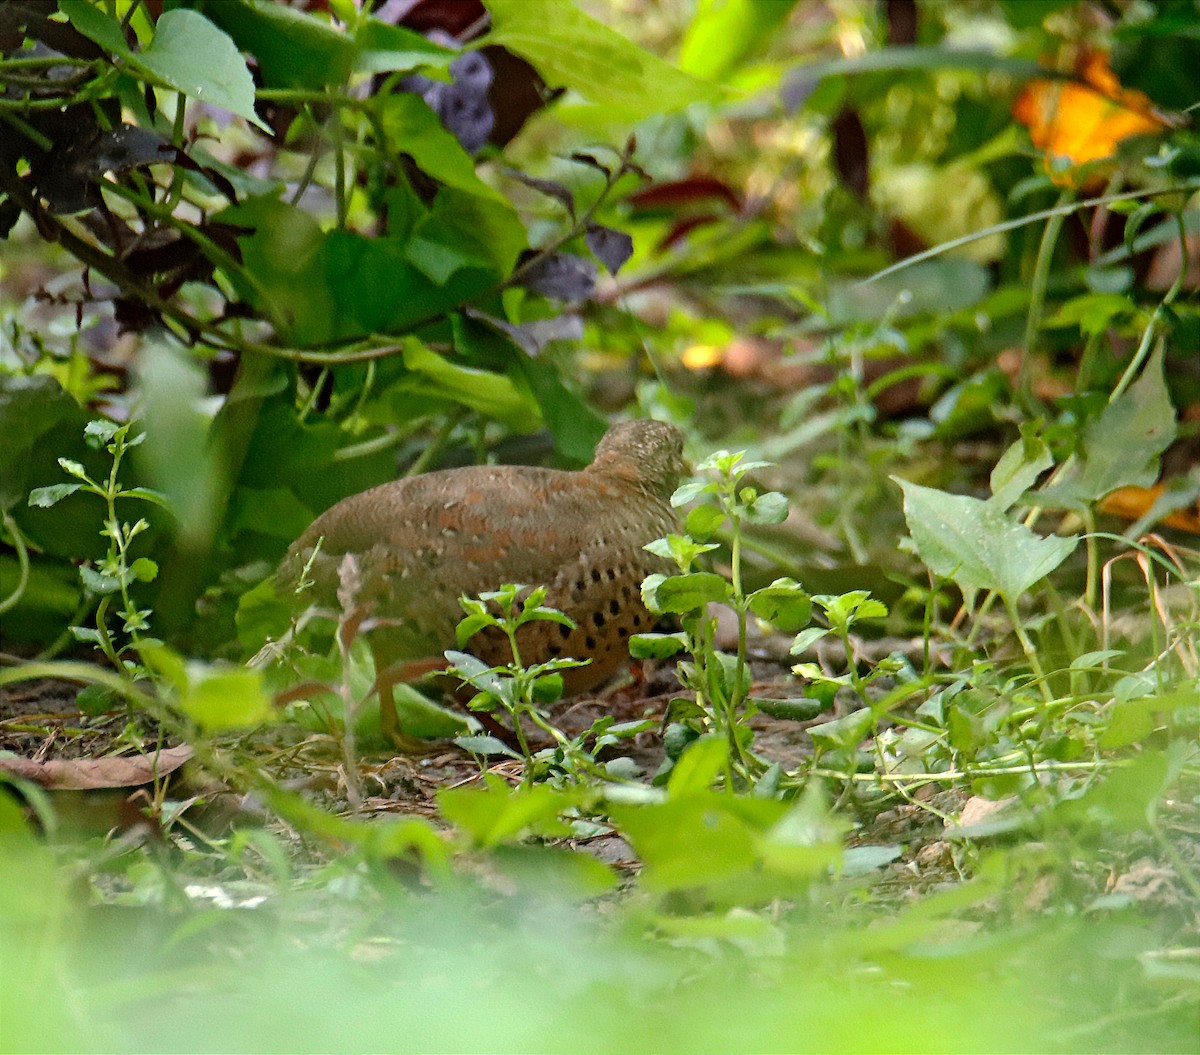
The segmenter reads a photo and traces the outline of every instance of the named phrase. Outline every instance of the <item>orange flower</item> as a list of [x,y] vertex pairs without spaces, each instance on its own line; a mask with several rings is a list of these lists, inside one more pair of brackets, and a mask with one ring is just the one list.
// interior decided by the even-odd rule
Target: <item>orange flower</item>
[[1083,53],[1077,67],[1082,82],[1040,79],[1027,84],[1014,104],[1013,116],[1028,127],[1034,145],[1048,155],[1048,169],[1064,182],[1071,182],[1069,174],[1058,172],[1049,165],[1049,158],[1064,158],[1074,166],[1110,157],[1124,139],[1169,128],[1171,123],[1155,110],[1150,99],[1140,91],[1123,88],[1110,68],[1107,53],[1089,50]]

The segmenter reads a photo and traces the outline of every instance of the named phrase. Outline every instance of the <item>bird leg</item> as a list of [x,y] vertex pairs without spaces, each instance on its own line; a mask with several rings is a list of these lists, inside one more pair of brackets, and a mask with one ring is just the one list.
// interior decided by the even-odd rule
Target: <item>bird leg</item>
[[431,658],[390,663],[375,647],[371,648],[376,670],[376,677],[374,688],[378,695],[380,711],[380,727],[382,736],[403,754],[412,755],[428,754],[432,748],[429,742],[406,734],[401,730],[392,690],[396,684],[411,682],[427,673],[445,667],[446,660]]

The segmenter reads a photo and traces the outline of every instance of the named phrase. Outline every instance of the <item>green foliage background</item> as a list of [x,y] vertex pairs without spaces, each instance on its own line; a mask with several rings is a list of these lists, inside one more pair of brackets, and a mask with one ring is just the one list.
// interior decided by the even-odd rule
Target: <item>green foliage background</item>
[[[382,20],[350,0],[295,7],[263,0],[15,0],[0,8],[0,616],[3,688],[43,675],[88,682],[74,737],[109,729],[109,758],[184,738],[221,785],[181,802],[159,781],[122,833],[87,819],[88,796],[9,775],[0,802],[0,1049],[25,1050],[1196,1050],[1200,1031],[1198,564],[1187,535],[1145,535],[1196,506],[1194,407],[1197,401],[1200,5],[1014,0],[957,4],[715,0],[678,3],[487,0],[484,32],[461,47]],[[725,448],[680,496],[688,537],[663,544],[681,573],[650,584],[647,597],[683,629],[639,646],[660,658],[682,652],[695,702],[672,702],[658,777],[632,781],[573,742],[517,788],[495,774],[439,792],[426,817],[364,808],[361,781],[386,781],[336,716],[317,733],[273,709],[269,691],[308,676],[365,696],[371,680],[357,653],[263,674],[244,665],[277,630],[265,578],[311,517],[344,496],[405,472],[491,457],[585,464],[610,414],[663,416],[684,428],[696,459]],[[1161,115],[1160,129],[1079,170],[1045,156],[1011,115],[1018,93],[1038,79],[1066,85],[1095,51]],[[463,52],[499,50],[493,141],[469,151],[416,89],[448,84]],[[756,616],[792,634],[798,698],[762,700],[751,691],[743,635]],[[322,736],[338,745],[314,765],[342,773],[330,794],[295,791],[279,762]],[[759,751],[753,717],[804,719],[805,756],[772,765]],[[1107,495],[1167,480],[1131,524],[1105,516]],[[743,650],[719,650],[705,601],[737,610]],[[614,868],[578,848],[617,835],[636,867]],[[196,816],[231,793],[239,797],[233,825]],[[412,702],[430,731],[461,720]],[[47,729],[36,716],[3,722],[6,736]],[[618,753],[635,729],[598,728]]]

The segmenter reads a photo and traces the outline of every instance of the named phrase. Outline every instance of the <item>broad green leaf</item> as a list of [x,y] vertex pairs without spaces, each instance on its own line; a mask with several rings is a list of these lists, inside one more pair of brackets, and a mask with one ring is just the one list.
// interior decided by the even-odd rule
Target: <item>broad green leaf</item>
[[909,531],[921,559],[936,574],[966,587],[998,591],[1010,604],[1064,561],[1078,543],[1078,537],[1040,537],[1023,524],[1012,520],[997,505],[971,497],[947,493],[896,479],[904,493],[904,511]]
[[822,639],[830,632],[826,629],[821,627],[809,627],[796,635],[790,647],[791,654],[798,654],[803,652],[816,642]]
[[829,749],[854,749],[873,729],[877,720],[871,708],[862,708],[837,719],[808,728],[808,733],[814,743]]
[[285,339],[302,346],[320,345],[380,333],[398,333],[429,321],[489,289],[507,274],[524,238],[511,207],[445,187],[439,194],[445,222],[429,223],[419,232],[426,242],[437,241],[460,254],[456,268],[441,283],[432,280],[411,262],[408,238],[371,238],[341,229],[324,233],[310,214],[275,197],[255,196],[221,213],[219,219],[253,228],[253,232],[238,239],[246,268],[227,275],[243,299],[270,317]]
[[1168,724],[1168,716],[1175,710],[1200,707],[1200,692],[1193,688],[1187,688],[1174,691],[1158,692],[1151,695],[1115,702],[1109,717],[1109,722],[1100,739],[1100,747],[1106,749],[1121,747],[1141,741],[1156,729]]
[[696,76],[720,81],[736,70],[740,61],[782,25],[795,5],[795,0],[699,0],[681,47],[679,62],[680,68]]
[[254,111],[255,91],[252,77],[234,41],[204,15],[194,10],[176,9],[164,12],[157,21],[153,38],[145,48],[135,51],[128,46],[118,24],[89,0],[62,0],[59,6],[79,31],[136,69],[197,100],[217,105],[269,131]]
[[397,386],[406,390],[450,399],[522,432],[529,432],[540,424],[540,412],[532,398],[518,390],[507,377],[453,362],[434,352],[418,339],[410,336],[403,341],[403,361],[412,376],[399,382]]
[[484,847],[493,847],[517,838],[530,829],[543,833],[565,833],[565,827],[559,820],[559,815],[576,804],[579,798],[575,792],[539,785],[511,788],[497,780],[489,780],[485,788],[448,788],[437,793],[438,804],[445,818],[469,835],[475,844]]
[[638,659],[652,658],[657,659],[665,659],[675,655],[686,648],[686,635],[681,632],[673,634],[647,634],[633,635],[629,641],[631,657]]
[[726,514],[720,508],[710,505],[698,505],[688,512],[685,525],[687,532],[695,538],[702,540],[711,536],[726,520]]
[[1159,457],[1176,435],[1175,412],[1163,377],[1163,348],[1161,343],[1146,363],[1138,379],[1084,428],[1080,450],[1055,482],[1037,493],[1039,503],[1050,506],[1076,507],[1091,503],[1122,486],[1150,486],[1157,476]]
[[474,160],[463,148],[453,134],[446,130],[437,116],[420,96],[412,93],[396,93],[382,100],[380,119],[390,142],[398,149],[411,156],[419,168],[440,183],[507,205],[507,200],[477,175]]
[[720,87],[689,75],[629,41],[619,33],[579,10],[570,0],[486,0],[494,27],[486,42],[505,47],[530,62],[551,86],[571,87],[591,102],[619,109],[626,119],[671,112],[697,102],[718,102],[725,93]]
[[465,751],[480,755],[501,755],[520,760],[522,756],[514,751],[510,747],[497,737],[488,735],[455,736],[454,743]]
[[770,491],[757,496],[750,504],[747,509],[747,518],[751,523],[772,525],[782,523],[788,516],[788,500],[781,492]]
[[[78,415],[78,406],[56,379],[46,375],[24,377],[5,374],[0,377],[0,509],[8,509],[24,501],[27,495],[31,453],[42,438],[66,420]],[[55,453],[63,451],[60,446]]]
[[1016,502],[1024,492],[1034,485],[1041,473],[1053,464],[1053,457],[1044,441],[1035,436],[1024,436],[1009,447],[1001,457],[990,476],[992,495],[991,502],[1001,510],[1006,510]]
[[420,68],[445,70],[458,54],[455,50],[446,48],[407,28],[383,22],[376,18],[368,18],[361,23],[355,35],[354,68],[359,71],[373,73],[412,71]]
[[119,24],[90,0],[59,0],[58,9],[67,16],[73,26],[81,33],[109,52],[127,58],[132,54],[121,31]]
[[206,552],[218,527],[214,519],[221,507],[222,474],[226,471],[224,459],[208,442],[210,421],[201,404],[206,395],[206,374],[196,359],[168,339],[148,338],[139,358],[138,375],[144,424],[155,441],[137,448],[135,460],[155,489],[165,495],[169,507],[176,515],[180,535],[192,553]]
[[807,623],[811,615],[812,605],[809,597],[795,580],[786,577],[775,580],[767,586],[755,591],[747,598],[749,609],[754,615],[780,630],[787,632],[798,630]]
[[805,697],[800,697],[785,699],[772,699],[753,697],[748,701],[760,710],[774,718],[791,721],[807,721],[813,719],[825,709],[825,705],[821,700]]
[[[664,803],[641,806],[615,806],[610,810],[614,820],[633,845],[646,867],[640,881],[648,890],[662,891],[698,886],[751,874],[757,868],[756,832],[741,816],[732,811],[732,797],[721,793],[707,792],[673,799]],[[780,804],[757,799],[754,805],[774,807]]]
[[715,734],[708,734],[692,742],[683,753],[672,770],[668,784],[668,796],[673,799],[706,792],[727,762],[729,755],[729,745],[723,737]]
[[1061,328],[1077,326],[1085,336],[1095,336],[1110,328],[1116,319],[1126,319],[1138,312],[1137,305],[1131,298],[1113,293],[1090,293],[1067,300],[1043,325],[1047,328]]
[[194,6],[233,38],[239,48],[256,56],[265,87],[320,89],[330,85],[341,85],[346,81],[354,61],[356,44],[349,36],[336,30],[328,23],[287,5],[268,0],[199,0]]
[[253,79],[234,41],[204,16],[195,11],[177,9],[164,12],[156,23],[154,36],[148,47],[128,57],[130,62],[192,98],[221,107],[268,131],[269,127],[257,115],[254,109],[255,93]]
[[708,603],[727,601],[732,595],[732,585],[722,577],[713,573],[691,573],[682,575],[670,576],[654,575],[647,577],[642,586],[643,599],[648,608],[659,614],[690,612]]
[[206,732],[249,728],[269,721],[274,713],[271,699],[264,686],[259,672],[239,668],[221,669],[189,665],[188,683],[179,700],[179,707]]

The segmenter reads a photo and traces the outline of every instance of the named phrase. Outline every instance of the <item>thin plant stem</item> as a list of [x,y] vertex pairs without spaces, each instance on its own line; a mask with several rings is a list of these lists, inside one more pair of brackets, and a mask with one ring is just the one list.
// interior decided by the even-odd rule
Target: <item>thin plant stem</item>
[[1037,409],[1032,390],[1030,362],[1040,330],[1047,288],[1055,249],[1067,212],[1062,211],[1072,199],[1074,192],[1066,188],[1060,195],[1055,207],[1048,218],[1042,236],[1031,284],[1031,294],[1020,358],[1017,383],[1017,395],[1023,407],[1030,413],[1036,415]]

